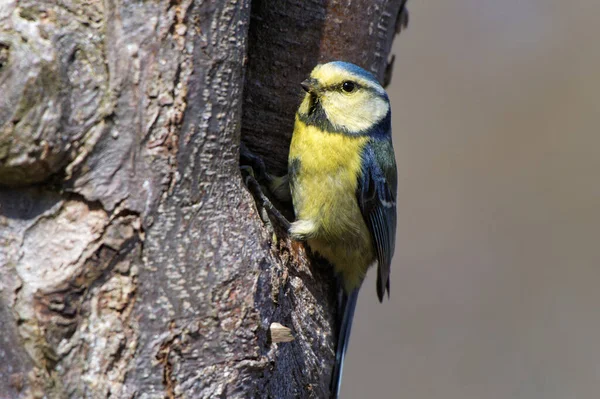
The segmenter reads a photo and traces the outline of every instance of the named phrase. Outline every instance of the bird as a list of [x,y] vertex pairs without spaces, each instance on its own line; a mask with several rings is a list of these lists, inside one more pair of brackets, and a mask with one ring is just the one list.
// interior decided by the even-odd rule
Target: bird
[[318,253],[332,265],[338,280],[339,301],[338,318],[338,333],[335,362],[330,387],[332,398],[337,398],[340,392],[344,358],[347,348],[359,290],[370,266],[377,264],[377,279],[376,288],[379,301],[382,302],[386,292],[389,298],[391,262],[395,247],[396,221],[397,171],[391,133],[391,107],[386,91],[371,73],[350,62],[334,61],[315,66],[309,77],[300,84],[305,94],[296,113],[288,160],[288,181],[295,217],[289,228],[289,235],[295,240],[306,242],[312,252]]

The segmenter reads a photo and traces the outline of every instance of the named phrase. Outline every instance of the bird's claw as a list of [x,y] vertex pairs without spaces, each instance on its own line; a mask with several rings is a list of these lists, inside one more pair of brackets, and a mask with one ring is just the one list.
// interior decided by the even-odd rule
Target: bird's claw
[[240,145],[240,168],[244,171],[251,174],[258,182],[263,183],[268,183],[272,180],[270,175],[267,173],[265,164],[261,157],[258,156],[251,152],[243,142]]
[[254,198],[255,202],[261,206],[266,212],[268,216],[269,222],[278,226],[287,234],[290,228],[291,224],[283,214],[275,207],[271,201],[265,194],[260,182],[264,182],[268,184],[271,179],[269,175],[266,171],[265,165],[262,159],[248,150],[246,146],[242,143],[240,149],[240,169],[242,173],[244,182]]

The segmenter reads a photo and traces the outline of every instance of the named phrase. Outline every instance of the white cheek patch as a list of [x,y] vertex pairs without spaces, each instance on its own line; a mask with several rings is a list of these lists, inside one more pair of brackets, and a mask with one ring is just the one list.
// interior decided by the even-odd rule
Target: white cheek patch
[[343,128],[349,132],[361,132],[367,130],[380,121],[386,116],[389,110],[389,106],[387,102],[381,98],[366,91],[350,94],[346,94],[338,92],[333,92],[323,97],[323,107],[329,121],[336,127]]

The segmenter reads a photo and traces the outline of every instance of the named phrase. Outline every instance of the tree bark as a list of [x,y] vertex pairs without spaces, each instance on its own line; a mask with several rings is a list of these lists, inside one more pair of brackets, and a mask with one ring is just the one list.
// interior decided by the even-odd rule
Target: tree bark
[[[298,84],[320,60],[342,59],[360,64],[383,78],[396,26],[405,18],[402,1],[319,1],[283,0],[202,2],[189,0],[155,1],[62,1],[6,0],[0,6],[0,326],[0,397],[98,398],[327,397],[334,356],[334,298],[332,270],[324,263],[310,259],[305,249],[269,224],[263,209],[257,209],[239,174],[239,137],[275,171],[284,172],[294,113],[300,99]],[[294,341],[269,335],[273,322],[289,328]]]

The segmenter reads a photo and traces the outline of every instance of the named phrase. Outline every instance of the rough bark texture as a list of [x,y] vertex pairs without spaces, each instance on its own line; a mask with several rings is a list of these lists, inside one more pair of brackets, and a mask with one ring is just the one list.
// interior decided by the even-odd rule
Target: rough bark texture
[[[344,59],[364,65],[382,77],[402,1],[253,1],[196,2],[192,1],[23,1],[9,0],[0,4],[0,329],[0,397],[98,398],[229,397],[326,397],[334,348],[333,319],[335,306],[329,267],[309,260],[305,250],[265,222],[240,178],[238,163],[240,136],[274,168],[283,171],[298,93],[297,84],[319,60]],[[290,328],[295,341],[275,343],[269,338],[269,327],[274,321]]]

